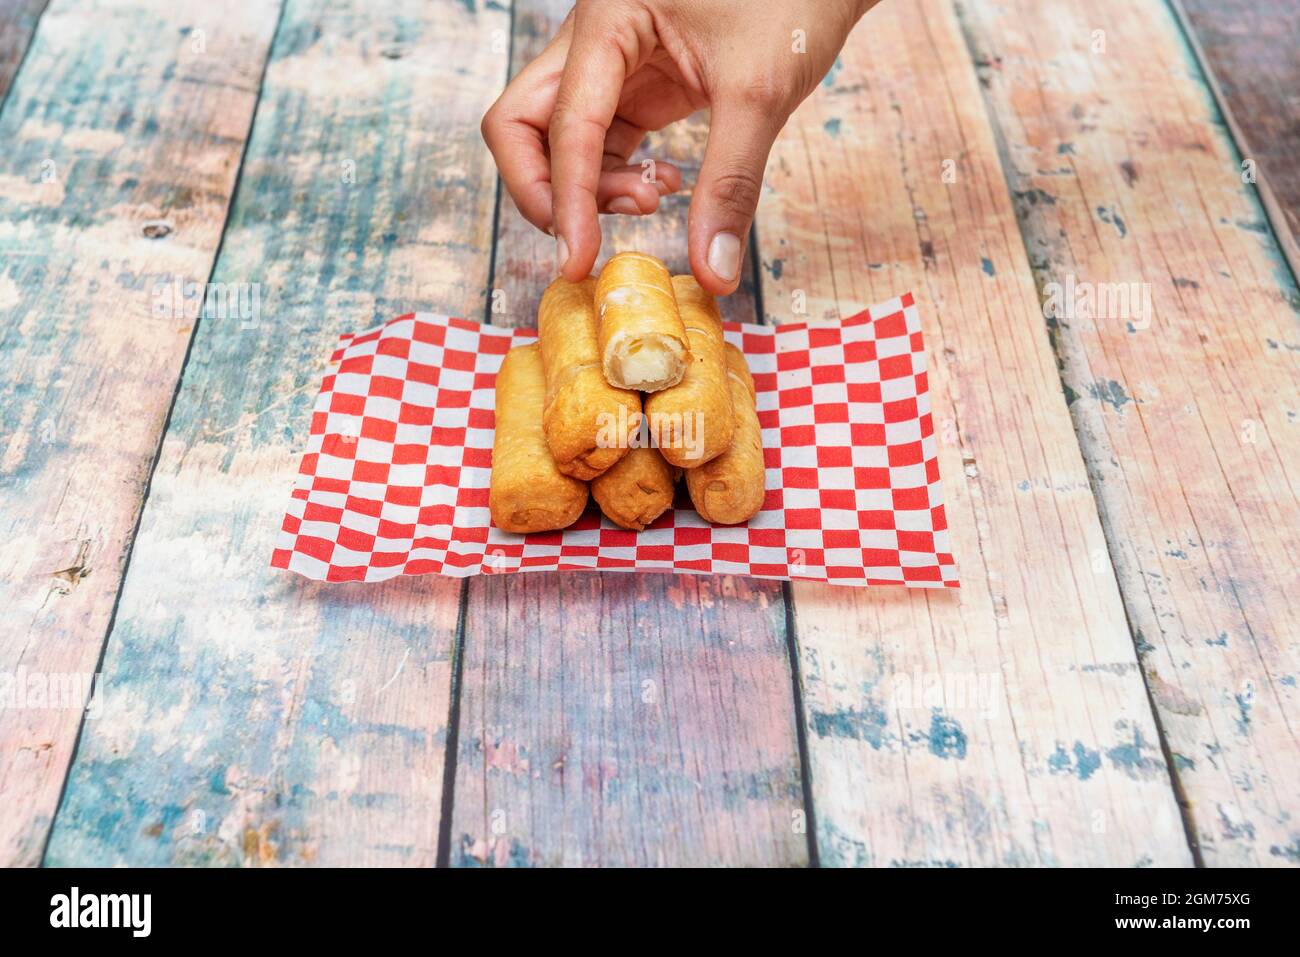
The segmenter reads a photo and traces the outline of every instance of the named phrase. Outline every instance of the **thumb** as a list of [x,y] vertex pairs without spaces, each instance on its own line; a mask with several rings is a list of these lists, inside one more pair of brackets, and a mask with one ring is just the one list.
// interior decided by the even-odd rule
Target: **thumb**
[[705,156],[691,202],[688,233],[691,269],[700,285],[715,295],[728,295],[739,286],[744,250],[761,192],[766,161],[775,138],[783,125],[784,115],[774,108],[762,108],[743,100],[722,102],[713,108]]

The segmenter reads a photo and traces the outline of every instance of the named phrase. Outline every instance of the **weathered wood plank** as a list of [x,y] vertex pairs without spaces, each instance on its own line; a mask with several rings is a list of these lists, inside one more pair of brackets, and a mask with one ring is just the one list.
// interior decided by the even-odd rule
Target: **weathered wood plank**
[[49,848],[50,863],[432,864],[436,857],[458,587],[448,579],[403,579],[376,586],[321,586],[269,569],[268,563],[326,356],[338,334],[415,308],[483,315],[489,265],[495,170],[477,135],[478,120],[505,75],[507,16],[498,6],[412,0],[384,4],[291,0],[283,13],[214,282],[260,284],[261,316],[255,323],[205,318],[200,324],[155,475],[104,663],[104,715],[87,726]]
[[827,865],[1186,865],[1191,860],[1098,516],[1071,423],[990,125],[957,22],[947,2],[882,3],[858,26],[837,67],[791,122],[772,157],[758,225],[766,313],[780,322],[803,300],[812,319],[846,313],[904,290],[915,289],[926,328],[941,466],[962,586],[959,592],[847,591],[798,582],[793,589],[820,860]]
[[39,20],[48,0],[0,0],[0,103],[2,103],[27,50]]
[[[468,584],[450,864],[456,865],[626,865],[801,864],[808,856],[782,590],[779,583],[689,576],[562,573],[511,575]],[[506,196],[502,201],[494,285],[504,292],[505,312],[491,316],[496,322],[532,325],[540,292],[551,279],[554,242],[524,222]],[[606,217],[603,257],[632,247],[661,255],[675,272],[687,272],[685,227],[688,193],[665,201],[657,215],[640,220]],[[565,0],[532,0],[516,4],[513,66],[517,70],[539,52],[570,6]],[[673,160],[691,183],[707,129],[695,120],[652,138],[648,155]],[[722,303],[729,318],[755,320],[751,282]]]
[[0,603],[6,622],[0,637],[0,674],[19,684],[62,688],[60,704],[0,709],[0,863],[29,865],[39,860],[75,743],[91,674],[95,672],[146,484],[191,333],[190,321],[154,316],[154,285],[175,276],[206,279],[216,251],[276,18],[275,8],[249,0],[231,5],[222,31],[210,26],[202,45],[195,31],[211,17],[208,3],[122,2],[56,2],[45,12],[25,63],[0,112],[0,391],[0,517],[5,546],[0,555]]
[[454,865],[645,865],[798,864],[807,857],[790,679],[784,652],[784,609],[779,588],[748,579],[652,575],[561,573],[512,575],[473,582],[467,603],[457,772],[450,862]]
[[1160,714],[1206,865],[1300,864],[1300,690],[1300,622],[1298,493],[1300,344],[1300,296],[1254,194],[1241,180],[1241,161],[1172,15],[1164,5],[1104,1],[1083,9],[1063,6],[1048,13],[1032,2],[970,6],[965,26],[979,55],[986,98],[1004,140],[1007,174],[1018,198],[1022,229],[1045,291],[1090,288],[1137,281],[1150,297],[1150,309],[1056,311],[1054,341],[1148,683]]
[[1278,241],[1289,260],[1293,274],[1300,273],[1300,162],[1295,161],[1300,149],[1300,7],[1292,0],[1169,0],[1188,32],[1190,42],[1207,71],[1206,81],[1214,91],[1243,158],[1252,160],[1258,189]]

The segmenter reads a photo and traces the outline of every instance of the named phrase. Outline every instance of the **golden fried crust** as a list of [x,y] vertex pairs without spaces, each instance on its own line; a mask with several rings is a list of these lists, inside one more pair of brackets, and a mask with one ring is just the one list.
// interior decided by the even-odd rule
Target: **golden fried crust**
[[640,253],[628,252],[613,256],[603,268],[598,279],[595,298],[598,321],[598,346],[605,378],[614,386],[653,392],[678,384],[685,372],[689,358],[689,344],[675,298],[670,274],[660,259]]
[[591,278],[573,284],[561,278],[554,281],[543,294],[538,314],[539,340],[546,381],[543,427],[550,450],[561,472],[583,480],[592,479],[617,462],[628,451],[628,436],[638,428],[641,409],[641,393],[609,385],[601,370],[597,340],[597,323],[594,304],[596,281]]
[[681,471],[667,463],[654,447],[645,446],[633,449],[619,462],[591,483],[591,492],[605,514],[616,524],[626,529],[642,531],[672,505],[676,482]]
[[734,429],[733,406],[726,368],[722,320],[714,297],[706,291],[690,276],[673,276],[672,286],[689,342],[691,358],[682,380],[676,385],[646,396],[645,411],[660,451],[669,463],[684,468],[698,467],[723,453],[730,445]]
[[756,401],[756,388],[746,359],[740,349],[729,343],[725,343],[724,348],[725,359],[728,376],[739,379],[749,395],[749,405],[753,406]]
[[761,509],[765,495],[765,467],[761,439],[761,430],[756,411],[753,381],[742,353],[730,344],[725,347],[729,382],[735,414],[735,428],[731,445],[727,451],[705,464],[686,472],[687,487],[692,503],[703,518],[717,524],[736,524],[746,521]]
[[559,529],[572,524],[584,510],[588,497],[588,484],[560,472],[547,446],[542,426],[545,381],[540,350],[536,343],[513,349],[507,354],[497,378],[494,440],[489,505],[493,522],[504,531],[522,533]]

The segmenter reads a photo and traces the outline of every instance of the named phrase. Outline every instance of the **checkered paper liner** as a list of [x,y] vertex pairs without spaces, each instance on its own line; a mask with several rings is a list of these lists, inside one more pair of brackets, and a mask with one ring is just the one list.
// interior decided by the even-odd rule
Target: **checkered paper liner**
[[583,569],[741,575],[853,585],[958,586],[944,511],[919,317],[910,293],[840,322],[766,326],[728,322],[725,336],[744,351],[754,378],[765,453],[767,496],[762,510],[744,526],[711,526],[683,500],[640,534],[615,527],[592,502],[577,523],[561,531],[520,535],[504,532],[491,523],[488,502],[493,439],[495,377],[509,348],[535,340],[537,330],[496,327],[458,318],[421,313],[401,316],[365,333],[342,336],[315,403],[307,446],[271,564],[315,580],[374,582],[405,574],[436,573],[455,577],[521,571]]

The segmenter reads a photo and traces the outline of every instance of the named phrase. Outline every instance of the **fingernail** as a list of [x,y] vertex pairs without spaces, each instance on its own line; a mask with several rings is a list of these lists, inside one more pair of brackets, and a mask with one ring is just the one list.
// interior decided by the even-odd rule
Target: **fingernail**
[[556,274],[561,273],[569,257],[568,245],[563,236],[556,235]]
[[740,266],[741,246],[739,238],[734,234],[726,232],[720,232],[713,237],[708,250],[708,263],[711,270],[723,281],[730,282],[737,278]]
[[608,212],[627,215],[640,215],[640,209],[633,198],[625,196],[614,198],[608,205]]

